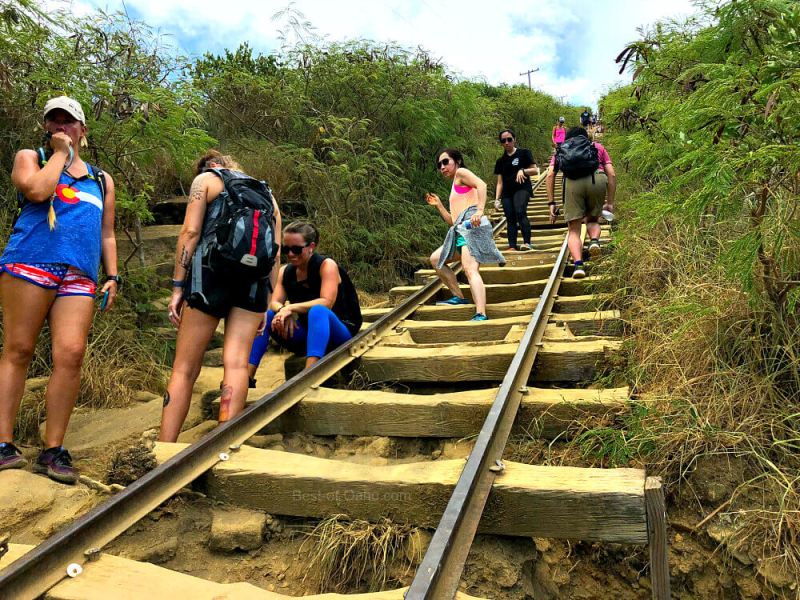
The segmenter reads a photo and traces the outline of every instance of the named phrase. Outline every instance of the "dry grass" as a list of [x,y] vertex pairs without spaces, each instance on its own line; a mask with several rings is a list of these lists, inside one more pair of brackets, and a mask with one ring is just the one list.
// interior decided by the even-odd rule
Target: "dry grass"
[[644,465],[652,473],[662,475],[678,500],[698,463],[711,457],[731,457],[743,466],[730,488],[729,506],[718,515],[729,522],[733,532],[728,547],[760,559],[778,558],[789,573],[800,574],[800,336],[765,306],[754,306],[742,290],[713,265],[715,247],[712,232],[691,233],[667,222],[644,233],[631,226],[619,235],[619,250],[611,259],[609,292],[616,294],[615,302],[627,317],[627,365],[621,372],[641,400],[630,413],[615,423],[586,428],[575,440],[585,458],[602,465]]
[[319,577],[319,592],[352,592],[357,590],[378,591],[385,589],[388,584],[398,584],[397,578],[391,575],[397,571],[406,576],[423,557],[419,531],[411,526],[395,524],[387,518],[376,524],[361,520],[350,521],[347,515],[338,514],[319,522],[301,548],[301,552],[306,552],[306,545],[310,546],[308,553],[308,576]]
[[118,484],[126,486],[132,483],[153,469],[157,466],[156,458],[151,449],[144,442],[140,442],[132,446],[117,452],[113,458],[105,481],[109,484]]

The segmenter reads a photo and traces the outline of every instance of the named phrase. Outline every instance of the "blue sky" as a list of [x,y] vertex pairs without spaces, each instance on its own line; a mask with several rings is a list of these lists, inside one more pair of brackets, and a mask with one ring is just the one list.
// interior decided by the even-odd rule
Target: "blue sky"
[[[692,0],[607,0],[603,3],[586,0],[529,0],[525,3],[495,2],[484,0],[411,0],[407,2],[364,0],[293,0],[291,7],[306,17],[322,41],[341,41],[358,38],[397,43],[408,48],[423,47],[458,76],[501,84],[527,83],[527,77],[518,75],[532,67],[540,70],[532,75],[532,86],[579,105],[595,106],[603,91],[626,78],[618,76],[614,58],[628,42],[638,39],[637,27],[647,26],[662,18],[684,18],[693,12]],[[225,47],[233,49],[246,40],[255,50],[267,53],[280,49],[279,31],[288,29],[285,16],[277,20],[272,16],[289,6],[289,2],[254,2],[250,0],[125,0],[125,5],[131,17],[145,22],[167,35],[187,54],[218,53]],[[122,0],[71,0],[73,10],[83,13],[99,8],[110,11],[123,10]]]

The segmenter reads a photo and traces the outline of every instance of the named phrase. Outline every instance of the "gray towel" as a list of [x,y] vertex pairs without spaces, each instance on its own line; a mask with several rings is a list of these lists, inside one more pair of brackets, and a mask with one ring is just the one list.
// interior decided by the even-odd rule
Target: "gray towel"
[[[504,264],[505,260],[494,243],[492,226],[488,224],[482,224],[477,227],[473,227],[464,231],[464,236],[471,255],[481,264],[492,263]],[[467,208],[458,215],[446,235],[442,247],[443,249],[436,267],[440,269],[452,258],[456,250],[457,228],[461,223],[467,220],[478,210],[474,205]]]

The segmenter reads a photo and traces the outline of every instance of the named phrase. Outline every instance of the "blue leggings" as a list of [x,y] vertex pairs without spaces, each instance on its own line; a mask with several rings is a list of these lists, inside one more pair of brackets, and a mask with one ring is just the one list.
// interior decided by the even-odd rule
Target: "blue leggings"
[[267,349],[270,336],[281,346],[298,355],[321,358],[326,353],[352,338],[352,334],[333,312],[323,305],[314,305],[309,311],[307,317],[308,331],[299,322],[295,323],[294,335],[288,339],[283,339],[277,333],[270,331],[275,312],[270,309],[267,313],[267,320],[264,332],[256,336],[250,353],[249,364],[258,366]]

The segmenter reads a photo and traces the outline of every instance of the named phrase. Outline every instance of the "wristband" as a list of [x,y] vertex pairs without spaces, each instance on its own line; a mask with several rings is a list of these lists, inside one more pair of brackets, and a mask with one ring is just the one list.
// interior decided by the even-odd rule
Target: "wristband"
[[106,277],[106,281],[113,281],[118,285],[116,286],[121,287],[122,283],[122,278],[118,275],[107,275]]
[[173,289],[174,288],[181,288],[185,287],[185,281],[181,280],[172,279],[171,281]]

